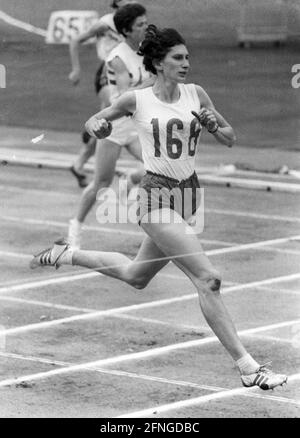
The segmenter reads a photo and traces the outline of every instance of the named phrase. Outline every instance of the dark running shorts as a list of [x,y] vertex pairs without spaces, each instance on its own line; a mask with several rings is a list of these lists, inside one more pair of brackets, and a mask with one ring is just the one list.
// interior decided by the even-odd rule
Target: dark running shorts
[[106,72],[106,65],[104,61],[102,61],[96,73],[94,82],[96,93],[98,94],[102,88],[103,87],[107,85],[108,85],[108,80]]
[[152,211],[165,208],[173,210],[182,216],[187,221],[197,210],[201,203],[200,185],[195,171],[188,179],[181,181],[147,171],[146,175],[142,179],[138,193],[138,202],[137,217],[139,226],[144,215],[148,214]]

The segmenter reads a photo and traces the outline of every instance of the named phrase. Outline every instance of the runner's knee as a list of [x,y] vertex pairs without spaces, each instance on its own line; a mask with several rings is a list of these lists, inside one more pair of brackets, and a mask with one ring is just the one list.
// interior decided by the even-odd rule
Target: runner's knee
[[150,280],[149,278],[143,277],[129,277],[126,282],[136,289],[141,290],[145,288],[148,284]]
[[136,289],[141,290],[145,288],[149,283],[152,277],[150,277],[145,273],[140,274],[136,271],[135,267],[130,264],[127,269],[126,276],[126,280],[128,284],[129,284]]
[[113,179],[113,176],[109,175],[103,175],[95,180],[92,184],[93,184],[93,190],[97,193],[99,189],[104,188],[104,189],[110,187],[111,184]]
[[210,272],[206,272],[206,273],[201,275],[197,280],[197,284],[198,288],[199,291],[205,294],[209,294],[211,293],[218,294],[220,293],[221,283],[221,276],[218,271],[214,271]]

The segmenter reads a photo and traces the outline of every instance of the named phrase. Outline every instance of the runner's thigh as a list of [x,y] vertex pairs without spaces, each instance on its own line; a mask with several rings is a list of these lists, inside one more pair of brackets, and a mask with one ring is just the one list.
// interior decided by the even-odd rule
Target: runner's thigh
[[156,273],[169,263],[169,260],[156,260],[158,259],[165,258],[165,255],[148,235],[144,239],[136,257],[132,263],[130,267],[132,274],[138,276],[146,276],[150,279],[154,277]]
[[110,183],[113,179],[117,160],[118,160],[120,153],[121,147],[113,143],[108,140],[102,140],[97,142],[95,158],[95,171],[94,180],[96,184],[104,180]]
[[138,160],[142,162],[143,162],[142,154],[142,150],[140,142],[138,137],[137,137],[131,141],[130,144],[127,145],[127,150]]
[[175,264],[193,280],[199,278],[207,273],[215,272],[215,269],[206,255],[198,238],[193,232],[187,232],[192,230],[180,215],[174,211],[167,209],[153,210],[147,218],[148,224],[142,220],[141,225],[144,230],[151,238],[157,246],[165,255],[170,257]]

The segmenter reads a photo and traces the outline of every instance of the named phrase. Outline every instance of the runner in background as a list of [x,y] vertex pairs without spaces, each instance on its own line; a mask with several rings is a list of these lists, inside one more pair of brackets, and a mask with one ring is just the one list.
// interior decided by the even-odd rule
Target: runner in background
[[[114,122],[112,135],[102,140],[98,140],[96,148],[95,165],[95,172],[93,180],[83,192],[75,216],[70,221],[68,239],[72,247],[80,248],[81,244],[81,238],[83,223],[87,215],[95,203],[97,195],[100,189],[107,189],[112,183],[115,173],[116,164],[123,146],[140,161],[140,166],[127,173],[126,178],[126,191],[122,188],[119,193],[120,200],[126,196],[131,187],[139,183],[144,175],[144,171],[141,147],[136,129],[130,117],[124,116],[123,118]],[[131,3],[118,9],[114,17],[115,24],[120,34],[122,33],[124,40],[111,51],[106,60],[106,66],[109,85],[109,94],[112,102],[129,89],[146,87],[154,82],[154,78],[145,68],[143,64],[143,57],[137,53],[141,42],[143,41],[147,23],[146,9],[138,3]]]
[[[96,46],[99,62],[99,66],[96,74],[94,83],[96,92],[99,98],[99,110],[103,109],[110,104],[108,85],[105,66],[105,62],[112,49],[116,47],[120,42],[124,40],[123,36],[119,34],[115,26],[114,19],[115,12],[121,7],[133,2],[135,0],[113,0],[111,6],[116,11],[103,16],[87,31],[72,39],[70,43],[70,53],[72,68],[69,79],[75,86],[79,84],[81,77],[81,68],[79,56],[79,46],[91,38],[96,38]],[[80,187],[85,187],[88,185],[84,171],[84,165],[95,153],[96,143],[96,139],[91,137],[84,129],[82,136],[83,143],[79,155],[71,167],[71,172],[76,178]]]

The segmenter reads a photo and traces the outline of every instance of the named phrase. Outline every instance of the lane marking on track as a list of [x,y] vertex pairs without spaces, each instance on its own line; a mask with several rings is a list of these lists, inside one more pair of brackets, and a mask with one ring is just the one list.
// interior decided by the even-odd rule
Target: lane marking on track
[[[253,190],[263,190],[293,193],[300,193],[300,185],[296,183],[259,179],[257,174],[255,179],[234,177],[217,174],[213,174],[208,170],[209,173],[202,173],[198,174],[201,185],[203,183],[212,183],[212,185],[219,185],[229,187],[235,187]],[[10,153],[8,156],[4,153],[1,158],[7,163],[32,167],[41,167],[59,169],[69,169],[70,165],[61,161],[57,161],[50,158],[42,158],[32,157],[29,159],[18,154],[13,160]],[[120,167],[117,167],[115,171],[123,173],[127,170]]]
[[272,341],[278,343],[287,343],[292,345],[296,350],[296,348],[299,349],[300,345],[300,339],[298,340],[283,338],[282,338],[275,336],[267,335],[255,334],[251,334],[253,335],[249,335],[249,337],[254,338],[260,339],[268,341]]
[[276,252],[276,253],[289,255],[300,256],[300,250],[294,250],[283,248],[273,248],[263,247],[265,248],[260,248],[261,251],[270,252]]
[[[156,319],[136,316],[124,313],[110,314],[109,317],[120,319],[136,321],[140,323],[170,327],[176,329],[187,331],[194,331],[199,334],[203,334],[212,333],[208,326],[204,327],[205,326],[195,325],[179,324]],[[90,313],[97,312],[97,309],[77,307],[66,305],[57,304],[48,302],[11,297],[4,296],[0,296],[0,301],[4,301],[20,303],[39,306],[54,309],[71,311],[73,312]],[[283,338],[271,336],[255,335],[255,334],[250,337],[255,337],[263,339],[285,343],[289,343],[294,344],[296,341]]]
[[46,37],[47,31],[43,29],[34,26],[30,24],[17,19],[7,14],[3,11],[0,10],[0,19],[7,23],[11,25],[22,29],[31,33],[33,33],[43,37]]
[[[0,220],[9,222],[13,222],[22,224],[46,226],[62,228],[68,228],[69,224],[64,222],[43,220],[27,218],[20,218],[12,216],[0,215]],[[94,232],[102,234],[104,233],[119,234],[133,236],[142,236],[142,237],[146,235],[144,231],[134,230],[129,230],[115,227],[111,228],[104,226],[93,226],[83,225],[83,230],[88,231]],[[233,243],[225,241],[210,239],[200,239],[205,244],[228,246],[238,245],[237,243]]]
[[[83,275],[83,273],[72,275],[58,276],[57,278],[53,278],[42,280],[33,281],[28,283],[23,283],[11,286],[3,287],[0,288],[0,294],[22,291],[39,288],[45,287],[50,285],[61,284],[75,281],[84,280],[101,276],[103,275],[96,272],[85,272]],[[30,255],[30,260],[32,257]]]
[[242,244],[234,246],[235,247],[225,248],[219,248],[221,249],[207,251],[206,253],[210,255],[216,255],[235,252],[244,250],[253,249],[257,249],[264,246],[274,245],[287,242],[288,241],[300,241],[300,235],[297,235],[288,237],[284,238],[281,238],[263,241],[246,244]]
[[[198,325],[196,326],[182,324],[178,324],[155,319],[151,318],[145,318],[123,313],[118,313],[109,315],[109,317],[118,318],[120,319],[136,321],[148,324],[165,326],[183,330],[191,330],[199,332],[210,332],[209,328]],[[0,301],[4,301],[16,303],[20,303],[28,305],[37,306],[48,308],[62,310],[84,313],[91,313],[98,312],[100,309],[85,308],[66,305],[58,304],[42,301],[26,299],[4,296],[0,296]]]
[[[110,314],[109,317],[120,319],[136,321],[140,323],[169,327],[186,331],[194,331],[199,334],[203,334],[212,333],[208,326],[204,327],[205,326],[195,325],[179,324],[156,319],[136,316],[124,313]],[[54,309],[71,311],[73,312],[90,313],[97,312],[97,309],[85,308],[77,307],[46,302],[42,301],[32,300],[28,300],[20,298],[9,297],[5,296],[0,296],[0,301],[4,301],[20,303],[39,306]],[[257,335],[251,335],[251,337],[255,337],[268,340],[294,344],[295,341],[278,337]]]
[[[270,287],[264,286],[262,286],[258,289],[260,289],[263,291],[270,292],[274,294],[274,292],[276,292],[286,294],[297,295],[299,298],[300,290],[297,291],[296,290],[280,288],[279,289],[275,289]],[[300,289],[300,285],[299,288]]]
[[17,258],[26,260],[30,260],[32,257],[32,255],[20,253],[13,252],[7,251],[0,251],[0,256],[4,257]]
[[[198,293],[194,293],[161,300],[157,300],[149,302],[116,308],[101,310],[96,312],[71,316],[44,322],[35,323],[8,329],[0,330],[0,335],[9,335],[43,329],[77,321],[81,321],[112,315],[118,313],[125,313],[138,310],[166,305],[173,303],[177,303],[193,299],[198,297]],[[273,284],[300,278],[300,273],[280,277],[272,278],[265,280],[228,287],[223,289],[222,294],[249,289],[260,286],[260,285]]]
[[287,216],[273,215],[269,215],[260,213],[246,212],[234,210],[228,210],[212,208],[205,208],[205,212],[213,214],[223,215],[234,216],[250,218],[257,219],[271,220],[278,221],[283,221],[287,222],[300,223],[300,218]]
[[[213,336],[205,339],[196,340],[179,343],[151,349],[140,352],[127,354],[113,357],[76,365],[68,366],[58,369],[22,376],[15,378],[11,378],[0,381],[0,387],[8,386],[26,381],[32,381],[39,380],[59,375],[76,372],[83,371],[87,368],[92,368],[111,365],[118,363],[122,363],[133,360],[140,360],[151,357],[165,354],[174,351],[190,348],[198,347],[201,345],[206,345],[219,341],[217,337]],[[260,327],[244,330],[238,332],[239,336],[244,336],[249,334],[261,332],[289,326],[300,323],[300,319],[292,321],[288,321]]]
[[[208,214],[243,217],[255,219],[260,220],[281,221],[285,222],[298,223],[300,222],[300,218],[291,216],[284,216],[273,214],[256,213],[244,211],[234,210],[221,209],[217,208],[208,208],[208,207],[204,210],[206,214]],[[19,187],[8,187],[4,185],[0,185],[0,189],[6,192],[17,193],[22,194],[30,192],[32,194],[47,196],[57,196],[58,192],[56,191],[50,191],[43,189],[26,189]],[[60,192],[58,193],[64,195],[69,199],[79,200],[78,195],[71,192]],[[111,201],[107,201],[110,205],[115,205],[115,202]]]
[[[66,273],[65,272],[60,274],[54,273],[55,274],[46,275],[44,271],[43,273],[38,275],[32,276],[32,272],[30,270],[30,276],[26,277],[22,277],[18,279],[4,281],[0,283],[0,288],[3,287],[19,285],[23,283],[24,284],[28,283],[33,281],[33,277],[36,281],[43,280],[50,280],[58,278],[66,275]],[[76,269],[75,269],[70,272],[72,275],[76,275],[80,273],[82,273],[82,269],[78,270]],[[32,255],[27,255],[26,253],[26,259],[29,260],[32,258]],[[0,256],[1,258],[1,254],[5,256],[4,252],[0,252]]]
[[[174,385],[178,387],[187,387],[193,389],[205,390],[215,392],[230,390],[225,388],[208,385],[204,385],[191,382],[165,378],[161,377],[145,375],[132,372],[117,370],[112,370],[97,368],[93,369],[87,368],[87,371],[93,371],[98,373],[139,380],[148,381],[170,385]],[[17,360],[28,361],[59,366],[74,366],[74,363],[64,362],[42,358],[29,356],[25,356],[12,353],[0,352],[0,356]],[[248,391],[246,393],[240,394],[247,397],[268,400],[296,405],[300,405],[300,401],[283,397],[255,394]]]
[[16,297],[4,296],[0,296],[0,301],[4,301],[18,303],[35,306],[39,306],[47,308],[77,312],[86,313],[92,313],[97,311],[97,309],[94,309],[78,307],[60,304],[53,303],[44,301],[33,300],[29,299],[25,299]]
[[[215,400],[223,399],[236,396],[244,395],[258,389],[256,386],[251,388],[237,388],[229,390],[221,391],[216,393],[185,400],[183,400],[172,403],[154,407],[118,416],[117,418],[128,418],[147,417],[151,415],[156,415],[162,413],[195,406]],[[300,380],[300,374],[295,374],[290,376],[288,382],[294,382]]]
[[[9,222],[13,222],[22,224],[35,225],[45,226],[47,227],[68,228],[69,224],[64,222],[43,220],[26,218],[21,218],[10,216],[5,215],[1,215],[0,220]],[[141,231],[128,230],[114,227],[114,228],[105,227],[97,226],[90,226],[84,225],[83,230],[101,233],[121,234],[131,236],[145,236],[145,232]]]

